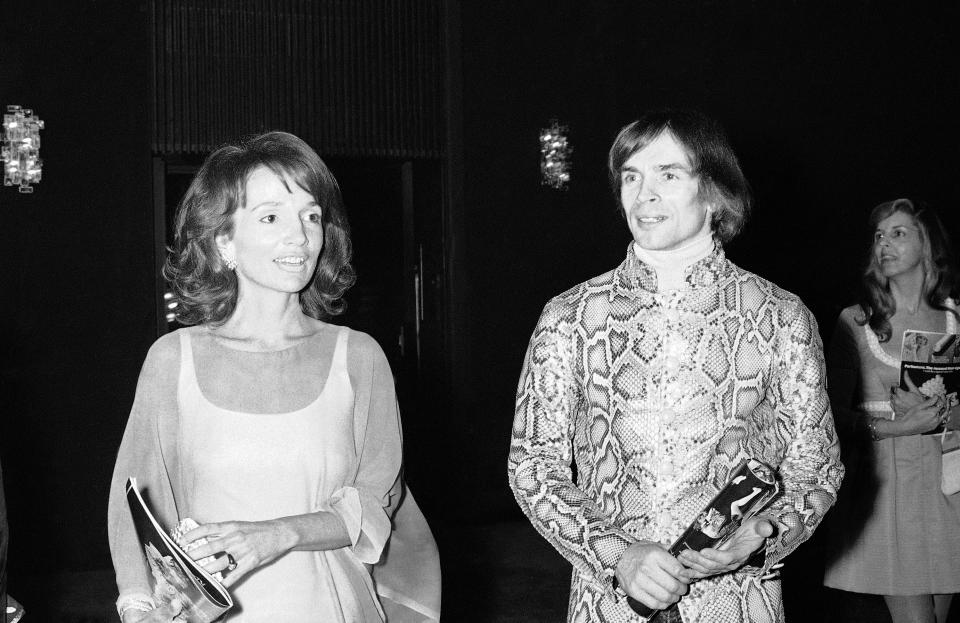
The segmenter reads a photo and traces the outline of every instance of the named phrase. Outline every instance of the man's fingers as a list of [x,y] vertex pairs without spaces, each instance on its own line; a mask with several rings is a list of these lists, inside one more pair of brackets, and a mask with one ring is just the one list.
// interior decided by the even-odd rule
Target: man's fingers
[[647,575],[640,576],[637,580],[637,588],[644,593],[664,604],[655,606],[660,609],[665,608],[679,600],[680,596],[687,592],[687,586],[686,582],[681,582],[671,575],[660,569],[659,572]]
[[643,562],[639,567],[636,574],[630,577],[628,593],[636,597],[642,593],[657,601],[659,605],[653,605],[641,599],[647,605],[661,609],[679,600],[680,596],[687,592],[687,586],[690,581],[689,573],[680,562],[664,551],[664,556],[655,556]]
[[698,575],[692,579],[731,571],[741,566],[751,553],[761,547],[765,539],[773,536],[776,532],[776,528],[772,521],[766,518],[753,518],[739,528],[733,537],[719,548],[705,548],[699,551],[687,550],[678,554],[677,559],[691,571]]
[[691,582],[708,577],[710,577],[711,573],[707,571],[702,571],[688,568],[686,572],[687,577],[689,578]]
[[672,580],[678,582],[683,583],[685,579],[684,572],[684,565],[674,557],[670,556],[669,559],[661,561],[659,565],[655,566],[650,566],[647,570],[648,574],[652,576],[665,581]]
[[633,598],[650,608],[657,610],[663,610],[669,607],[678,600],[668,601],[658,598],[652,595],[648,592],[642,589],[637,589],[634,593]]
[[701,577],[712,573],[716,571],[712,566],[710,561],[698,553],[691,550],[687,550],[678,555],[678,559],[688,568],[688,571],[693,571]]
[[705,548],[699,552],[695,553],[698,559],[698,563],[713,571],[724,570],[736,559],[736,554],[730,551],[711,548]]
[[680,596],[687,592],[687,586],[691,580],[691,574],[679,561],[658,544],[647,542],[639,542],[630,546],[623,555],[617,569],[617,576],[620,584],[627,594],[652,608],[662,609],[679,600]]
[[758,536],[765,538],[767,538],[774,535],[775,529],[772,523],[768,519],[761,518],[754,524],[754,529]]
[[686,590],[689,580],[683,565],[677,562],[677,568],[672,570],[660,569],[650,574],[649,577],[660,586],[671,593],[683,594]]

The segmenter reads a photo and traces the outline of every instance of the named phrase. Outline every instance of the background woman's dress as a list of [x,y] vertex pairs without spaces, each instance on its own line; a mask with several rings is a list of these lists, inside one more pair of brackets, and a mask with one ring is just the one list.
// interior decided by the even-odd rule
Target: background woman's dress
[[[825,586],[860,593],[894,595],[960,593],[960,495],[946,496],[940,491],[941,455],[939,435],[902,436],[873,441],[847,434],[843,447],[847,473],[837,505],[828,516],[830,538],[824,582]],[[899,351],[903,333],[895,327],[884,362],[870,347],[871,329],[855,323],[861,309],[855,305],[841,312],[828,355],[829,389],[839,429],[854,431],[853,418],[864,417],[863,411],[886,418],[893,416],[889,406],[890,387],[899,385],[899,361],[891,358],[889,351]],[[946,330],[946,318],[940,314],[938,326],[909,328],[941,332]]]

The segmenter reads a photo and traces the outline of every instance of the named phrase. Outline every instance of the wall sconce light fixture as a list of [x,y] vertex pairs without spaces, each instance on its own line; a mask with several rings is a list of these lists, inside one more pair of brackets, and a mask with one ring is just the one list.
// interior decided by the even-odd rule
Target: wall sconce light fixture
[[569,127],[559,125],[558,121],[554,119],[549,127],[542,129],[540,133],[541,159],[541,184],[557,189],[565,189],[571,178],[572,163],[569,158],[573,150],[566,135]]
[[2,148],[0,148],[0,161],[3,167],[3,181],[5,186],[18,185],[20,193],[33,193],[32,184],[40,182],[42,170],[42,161],[39,155],[40,145],[39,133],[44,127],[44,122],[34,115],[32,109],[24,109],[16,105],[9,105],[3,117],[3,125]]

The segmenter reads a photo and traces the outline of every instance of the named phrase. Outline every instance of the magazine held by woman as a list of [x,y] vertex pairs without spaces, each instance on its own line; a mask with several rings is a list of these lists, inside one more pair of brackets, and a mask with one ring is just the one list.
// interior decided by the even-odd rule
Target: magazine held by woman
[[230,595],[217,579],[192,559],[158,523],[138,489],[135,477],[127,480],[126,495],[140,541],[143,546],[153,579],[153,597],[159,607],[176,599],[183,605],[180,617],[190,623],[209,623],[217,619],[234,605]]
[[918,392],[926,397],[941,397],[947,408],[941,425],[925,434],[941,434],[942,458],[941,488],[945,496],[960,492],[960,402],[960,338],[957,334],[907,330],[904,334],[901,354],[900,389]]

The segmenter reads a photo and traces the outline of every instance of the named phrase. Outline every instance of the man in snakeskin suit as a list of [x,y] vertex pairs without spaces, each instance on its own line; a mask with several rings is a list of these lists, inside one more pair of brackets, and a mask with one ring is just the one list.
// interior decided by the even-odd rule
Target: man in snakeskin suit
[[[783,621],[779,569],[782,559],[810,536],[834,501],[844,473],[826,390],[822,345],[813,316],[796,296],[726,260],[723,245],[740,231],[750,207],[749,188],[722,129],[715,121],[693,111],[658,111],[624,127],[613,144],[608,162],[611,182],[634,240],[618,268],[576,286],[548,302],[532,335],[519,384],[509,459],[509,481],[519,504],[534,526],[574,566],[568,621],[631,622],[644,620],[628,606],[626,595],[662,612],[658,620],[711,623]],[[782,493],[759,517],[746,521],[724,547],[672,556],[666,551],[739,465],[752,456],[778,469]]]

